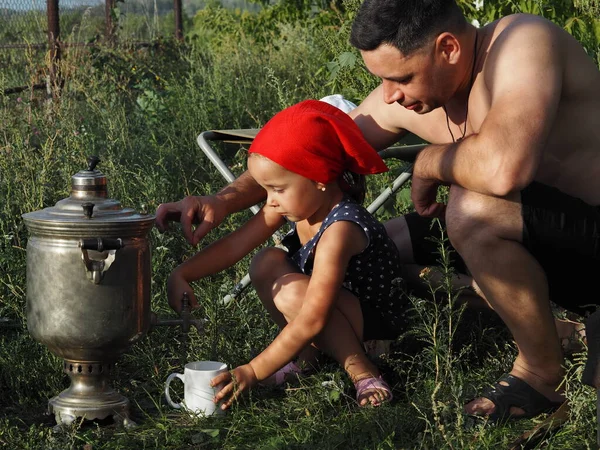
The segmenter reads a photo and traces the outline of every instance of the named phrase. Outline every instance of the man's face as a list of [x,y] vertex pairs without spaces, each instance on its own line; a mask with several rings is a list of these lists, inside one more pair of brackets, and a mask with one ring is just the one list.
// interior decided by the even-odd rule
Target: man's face
[[361,51],[362,56],[368,70],[374,75],[382,79],[384,101],[389,104],[398,103],[407,109],[420,114],[425,114],[443,105],[447,100],[445,90],[443,68],[436,64],[433,48],[418,50],[408,56],[404,56],[397,47],[387,44],[382,44],[377,49],[370,51]]

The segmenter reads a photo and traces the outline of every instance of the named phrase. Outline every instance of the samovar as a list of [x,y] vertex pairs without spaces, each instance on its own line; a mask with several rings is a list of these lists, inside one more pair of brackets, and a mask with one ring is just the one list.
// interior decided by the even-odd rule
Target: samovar
[[131,345],[148,331],[150,324],[151,253],[147,236],[154,223],[154,215],[136,213],[133,209],[122,207],[119,201],[108,198],[106,178],[96,167],[99,161],[98,157],[89,157],[88,168],[72,176],[71,196],[57,202],[55,206],[22,215],[30,235],[27,244],[27,327],[32,337],[46,346],[55,355],[64,359],[64,371],[70,376],[71,384],[67,389],[49,400],[49,411],[55,415],[57,424],[68,424],[78,418],[89,419],[104,419],[111,415],[125,425],[133,425],[129,412],[129,400],[110,386],[109,377],[116,361]]

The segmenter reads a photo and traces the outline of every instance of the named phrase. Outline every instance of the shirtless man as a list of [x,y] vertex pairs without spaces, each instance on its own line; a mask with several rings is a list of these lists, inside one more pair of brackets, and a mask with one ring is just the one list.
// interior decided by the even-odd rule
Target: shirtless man
[[[510,374],[465,407],[467,413],[486,415],[501,420],[509,415],[527,417],[556,408],[565,398],[558,387],[563,375],[563,357],[550,306],[550,299],[573,311],[583,313],[586,290],[594,290],[600,262],[598,232],[600,225],[600,112],[600,71],[578,42],[562,29],[539,16],[511,15],[478,29],[468,23],[453,0],[364,0],[352,27],[351,43],[360,50],[368,70],[383,81],[351,114],[375,149],[388,147],[409,131],[432,143],[420,153],[414,165],[411,196],[417,213],[393,220],[387,227],[402,251],[418,263],[425,263],[423,230],[426,217],[445,217],[448,236],[485,297],[513,333],[519,352]],[[164,231],[169,220],[181,220],[187,240],[194,245],[226,216],[263,199],[247,173],[213,197],[188,197],[180,202],[161,205],[157,211],[157,226]],[[450,185],[448,205],[435,202],[439,185]],[[194,232],[192,222],[201,222]]]

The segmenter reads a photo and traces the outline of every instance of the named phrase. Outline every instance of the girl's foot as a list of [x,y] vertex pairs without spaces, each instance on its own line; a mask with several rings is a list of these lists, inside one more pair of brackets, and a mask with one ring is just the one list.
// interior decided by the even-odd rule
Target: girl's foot
[[364,378],[355,382],[354,384],[356,391],[356,398],[359,405],[362,406],[370,405],[375,406],[379,406],[385,402],[392,400],[393,396],[391,389],[387,383],[383,379],[381,375],[377,377]]
[[279,370],[269,377],[258,383],[262,386],[279,386],[286,382],[288,382],[298,378],[301,375],[305,373],[305,370],[299,367],[296,363],[292,361]]

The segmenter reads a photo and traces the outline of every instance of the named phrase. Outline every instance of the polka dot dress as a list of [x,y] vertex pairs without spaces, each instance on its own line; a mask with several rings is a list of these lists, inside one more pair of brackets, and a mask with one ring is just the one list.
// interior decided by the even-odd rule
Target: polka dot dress
[[289,251],[292,260],[302,272],[308,275],[312,273],[315,252],[320,238],[325,230],[332,224],[341,220],[354,222],[362,228],[368,240],[368,245],[361,253],[351,257],[342,285],[359,299],[364,318],[364,340],[375,339],[394,339],[406,329],[406,311],[409,301],[398,288],[400,277],[399,251],[387,234],[383,225],[372,216],[364,207],[346,197],[336,205],[324,220],[319,230],[305,245],[301,246],[295,227],[287,234],[282,243]]

